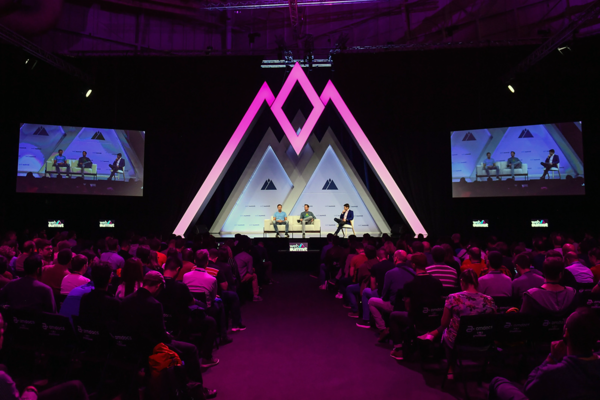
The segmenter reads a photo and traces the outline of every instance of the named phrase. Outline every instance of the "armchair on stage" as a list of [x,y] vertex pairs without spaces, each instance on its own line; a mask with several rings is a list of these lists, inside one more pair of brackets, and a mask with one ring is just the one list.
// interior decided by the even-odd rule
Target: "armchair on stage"
[[[507,166],[507,161],[500,161],[495,163],[498,168],[499,176],[502,177],[511,177],[511,168]],[[521,168],[515,168],[514,170],[515,180],[517,176],[521,176],[525,177],[525,180],[529,180],[528,175],[528,165],[523,162]],[[476,171],[476,179],[488,177],[484,168],[484,162],[477,164]],[[496,175],[496,170],[492,169],[493,170],[489,170],[489,176],[495,179]]]
[[[302,233],[302,223],[297,221],[301,218],[298,216],[288,216],[289,228],[289,232],[293,237],[293,233]],[[314,219],[313,224],[305,224],[305,233],[319,233],[321,236],[321,223],[320,219]],[[264,219],[264,228],[263,235],[270,233],[275,233],[273,222],[272,218],[270,219]],[[285,229],[285,225],[279,225],[279,229],[280,233],[283,233]]]
[[[78,167],[78,160],[67,159],[67,163],[69,164],[70,168],[70,175],[81,176],[82,174],[82,169]],[[54,165],[54,159],[49,159],[51,160],[47,160],[45,168],[45,175],[50,174],[58,174]],[[97,181],[97,164],[92,164],[92,168],[84,168],[83,175],[86,176],[93,176]],[[67,167],[59,167],[60,173],[65,175],[67,172]]]

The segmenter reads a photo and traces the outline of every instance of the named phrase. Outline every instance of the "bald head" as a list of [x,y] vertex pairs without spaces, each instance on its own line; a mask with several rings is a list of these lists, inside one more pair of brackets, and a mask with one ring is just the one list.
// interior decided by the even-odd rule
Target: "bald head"
[[570,252],[576,252],[575,246],[571,244],[567,243],[562,246],[562,250],[563,254],[566,254]]
[[397,250],[394,254],[394,262],[395,264],[404,263],[407,261],[407,252],[403,250]]
[[469,253],[470,260],[476,262],[480,262],[481,260],[481,250],[477,247],[474,247],[470,248],[468,253]]
[[566,253],[564,257],[565,263],[568,266],[573,264],[578,261],[578,256],[575,252],[571,252]]
[[429,242],[425,241],[421,242],[423,243],[424,251],[426,253],[430,252],[431,248],[431,246]]

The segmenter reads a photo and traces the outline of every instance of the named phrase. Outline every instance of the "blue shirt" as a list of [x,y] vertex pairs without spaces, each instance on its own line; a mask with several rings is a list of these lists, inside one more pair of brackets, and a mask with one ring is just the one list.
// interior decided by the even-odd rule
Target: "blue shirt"
[[286,213],[282,211],[283,212],[275,212],[274,215],[275,220],[286,220],[284,219],[288,216],[287,215]]
[[66,158],[64,155],[56,155],[54,159],[56,162],[57,163],[65,163],[67,159]]
[[[403,290],[405,284],[413,280],[416,274],[407,264],[397,264],[396,267],[385,273],[384,281],[384,285],[381,298],[385,301],[391,301],[389,302],[394,305],[398,292]],[[404,298],[401,291],[400,299]]]
[[487,158],[483,160],[484,164],[487,166],[493,166],[495,162],[496,161],[492,158],[488,159]]
[[83,295],[88,293],[92,291],[94,287],[93,281],[92,281],[82,286],[77,287],[71,290],[65,299],[61,307],[60,311],[60,315],[68,317],[72,320],[72,316],[79,316],[79,312],[81,299]]

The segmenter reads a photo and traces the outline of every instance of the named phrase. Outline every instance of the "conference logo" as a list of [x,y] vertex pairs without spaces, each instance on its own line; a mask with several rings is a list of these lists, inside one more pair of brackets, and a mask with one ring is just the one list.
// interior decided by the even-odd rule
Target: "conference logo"
[[474,135],[470,132],[467,132],[463,138],[462,141],[476,141],[476,139]]
[[328,179],[325,183],[322,189],[323,190],[338,190],[338,188],[335,183],[332,179]]
[[524,129],[520,134],[518,138],[533,138],[533,136],[531,132],[527,129]]
[[271,179],[267,179],[261,188],[261,190],[277,190],[272,180]]

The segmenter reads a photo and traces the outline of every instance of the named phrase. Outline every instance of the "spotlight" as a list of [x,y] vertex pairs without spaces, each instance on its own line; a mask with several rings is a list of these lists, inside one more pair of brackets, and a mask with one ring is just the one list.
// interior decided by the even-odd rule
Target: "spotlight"
[[558,52],[563,56],[567,55],[572,51],[570,47],[568,46],[557,47]]
[[509,84],[508,87],[509,90],[513,93],[515,93],[515,90],[513,86]]
[[86,98],[89,98],[92,93],[92,89],[88,89],[85,95]]

